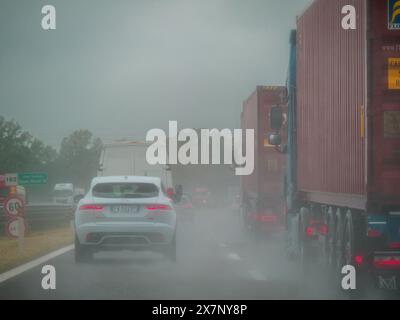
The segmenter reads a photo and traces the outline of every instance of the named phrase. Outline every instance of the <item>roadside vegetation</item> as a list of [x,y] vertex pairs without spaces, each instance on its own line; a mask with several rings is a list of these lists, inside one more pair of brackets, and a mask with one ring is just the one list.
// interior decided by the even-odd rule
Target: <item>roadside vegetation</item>
[[102,142],[99,138],[95,138],[90,131],[84,129],[75,131],[63,139],[58,148],[46,145],[41,141],[25,130],[15,121],[9,121],[0,115],[0,174],[22,172],[47,172],[49,180],[47,184],[43,186],[27,186],[27,190],[30,199],[35,198],[42,200],[43,195],[49,195],[55,183],[62,182],[70,182],[77,186],[86,187],[89,183],[92,177],[96,175],[98,165],[98,161],[102,146]]
[[70,225],[42,231],[32,232],[27,235],[24,240],[24,249],[21,251],[19,247],[18,239],[8,238],[4,236],[0,236],[0,273],[7,271],[22,264],[42,256],[48,253],[71,244],[73,243],[73,230]]

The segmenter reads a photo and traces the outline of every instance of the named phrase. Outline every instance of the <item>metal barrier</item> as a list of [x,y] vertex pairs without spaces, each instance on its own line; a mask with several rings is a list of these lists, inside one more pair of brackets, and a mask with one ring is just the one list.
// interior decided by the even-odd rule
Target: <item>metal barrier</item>
[[[54,227],[67,225],[71,222],[75,210],[75,206],[58,204],[31,204],[26,206],[25,211],[25,218],[28,226],[28,230],[32,230],[36,231]],[[4,212],[3,207],[0,207],[0,228],[3,232],[2,235],[4,235],[5,228],[8,220]]]

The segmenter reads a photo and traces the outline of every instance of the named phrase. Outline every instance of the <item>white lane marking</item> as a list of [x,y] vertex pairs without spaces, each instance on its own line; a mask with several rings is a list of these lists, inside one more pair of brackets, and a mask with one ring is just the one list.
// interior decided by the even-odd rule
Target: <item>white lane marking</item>
[[240,261],[241,259],[239,255],[235,253],[230,253],[227,255],[229,259],[233,260]]
[[0,275],[0,283],[10,279],[19,275],[46,262],[54,258],[74,249],[74,245],[72,245],[62,248],[31,261],[27,263],[10,270],[1,274]]
[[260,272],[256,270],[249,270],[249,273],[252,278],[257,281],[265,281],[267,280],[265,276]]

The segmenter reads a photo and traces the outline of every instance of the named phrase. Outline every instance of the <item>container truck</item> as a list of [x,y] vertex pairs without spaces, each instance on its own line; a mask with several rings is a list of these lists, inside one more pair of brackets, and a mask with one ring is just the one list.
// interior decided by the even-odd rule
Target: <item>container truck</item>
[[[288,238],[288,249],[291,254],[297,255],[305,262],[318,257],[339,274],[345,265],[355,266],[357,273],[357,288],[362,289],[364,284],[373,279],[376,285],[390,289],[398,289],[400,282],[400,65],[400,15],[395,10],[400,8],[400,1],[383,1],[357,0],[347,1],[315,0],[297,20],[297,30],[292,32],[290,62],[288,82],[288,137],[281,140],[279,130],[271,130],[269,140],[272,145],[285,145],[288,166],[285,179],[285,189]],[[342,29],[342,7],[349,4],[355,7],[356,13],[356,29]],[[270,117],[276,120],[275,126],[279,127],[279,119],[282,109],[272,108]]]
[[279,106],[282,110],[286,109],[286,87],[278,87],[258,86],[253,94],[244,102],[241,117],[241,126],[244,133],[246,129],[253,129],[255,134],[255,148],[254,152],[255,160],[254,170],[252,174],[248,176],[243,176],[241,180],[242,215],[245,226],[250,230],[256,232],[272,232],[278,230],[282,223],[284,203],[283,190],[283,178],[285,170],[285,156],[280,149],[270,144],[268,140],[268,135],[270,128],[268,119],[271,108]]

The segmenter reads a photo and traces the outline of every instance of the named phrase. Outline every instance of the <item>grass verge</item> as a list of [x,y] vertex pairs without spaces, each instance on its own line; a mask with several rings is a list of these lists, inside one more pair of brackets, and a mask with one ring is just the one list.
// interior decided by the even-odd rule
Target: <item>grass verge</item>
[[52,229],[41,231],[32,232],[27,235],[24,240],[24,248],[22,252],[19,249],[18,241],[19,240],[5,237],[0,237],[0,273],[7,271],[15,267],[63,247],[73,243],[74,235],[72,228],[69,225],[64,227],[59,227]]

